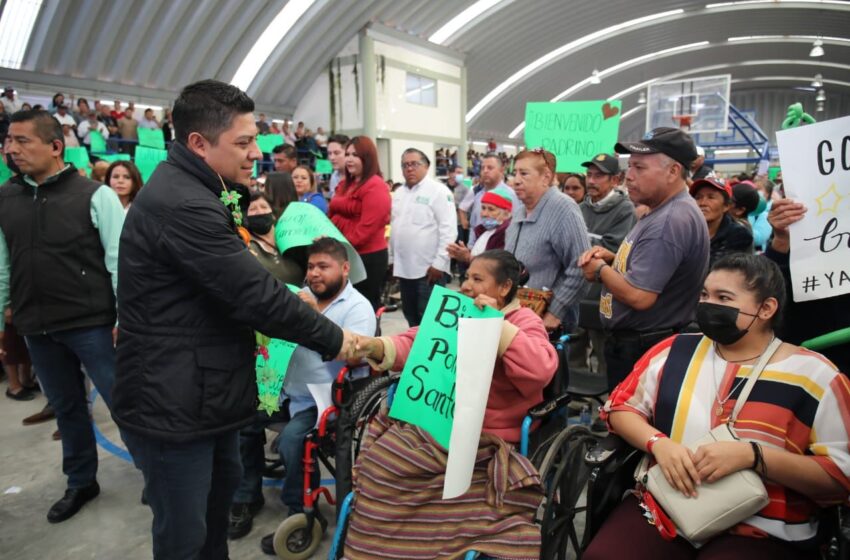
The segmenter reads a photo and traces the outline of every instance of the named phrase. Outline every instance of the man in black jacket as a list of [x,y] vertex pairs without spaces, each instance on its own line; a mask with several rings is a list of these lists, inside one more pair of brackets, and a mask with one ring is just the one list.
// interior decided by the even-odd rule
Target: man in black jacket
[[131,207],[121,236],[118,297],[120,320],[113,414],[137,465],[144,473],[147,497],[153,512],[153,552],[156,559],[227,559],[228,514],[241,473],[237,430],[252,423],[257,409],[254,363],[254,329],[272,337],[286,339],[318,352],[326,360],[349,357],[356,339],[299,300],[269,274],[248,251],[236,231],[248,206],[247,189],[254,162],[262,157],[257,145],[253,101],[240,89],[211,79],[186,86],[174,104],[173,116],[176,138],[166,161],[158,167]]

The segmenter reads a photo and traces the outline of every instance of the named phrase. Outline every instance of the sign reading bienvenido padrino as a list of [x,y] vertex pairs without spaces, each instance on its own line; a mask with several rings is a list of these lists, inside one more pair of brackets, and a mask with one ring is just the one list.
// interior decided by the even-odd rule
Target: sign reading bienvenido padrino
[[621,100],[599,101],[543,102],[526,103],[525,144],[531,149],[540,147],[553,153],[557,160],[557,172],[584,172],[585,168],[580,165],[600,153],[612,153],[618,138],[621,107]]

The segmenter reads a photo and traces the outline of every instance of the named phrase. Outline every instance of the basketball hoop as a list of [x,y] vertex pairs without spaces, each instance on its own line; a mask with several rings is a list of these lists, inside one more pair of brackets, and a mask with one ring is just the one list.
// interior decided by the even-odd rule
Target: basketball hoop
[[679,128],[684,131],[689,131],[691,127],[692,121],[695,115],[673,115],[672,119],[679,124]]

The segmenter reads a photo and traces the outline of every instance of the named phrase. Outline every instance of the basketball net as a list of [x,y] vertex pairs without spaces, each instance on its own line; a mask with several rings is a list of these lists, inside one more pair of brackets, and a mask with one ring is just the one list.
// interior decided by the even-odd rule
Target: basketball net
[[678,122],[680,129],[684,131],[690,131],[693,118],[693,115],[675,115],[672,117],[674,121]]

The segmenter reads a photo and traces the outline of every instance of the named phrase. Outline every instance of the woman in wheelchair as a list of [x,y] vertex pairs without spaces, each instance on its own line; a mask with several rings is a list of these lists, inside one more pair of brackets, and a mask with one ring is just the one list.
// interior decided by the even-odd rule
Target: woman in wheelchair
[[724,558],[817,558],[817,523],[820,507],[846,502],[850,488],[850,456],[847,452],[850,426],[850,382],[822,355],[783,342],[772,355],[738,414],[733,430],[740,441],[717,441],[692,450],[687,446],[728,420],[750,372],[774,340],[787,293],[782,275],[774,263],[760,256],[735,254],[716,262],[705,281],[697,311],[697,321],[704,335],[678,335],[665,340],[647,352],[636,364],[631,374],[613,391],[602,412],[612,430],[631,445],[650,454],[669,484],[687,497],[698,497],[702,487],[739,471],[753,468],[763,481],[770,501],[765,508],[697,547],[675,534],[675,526],[641,485],[619,505],[601,527],[582,558],[589,559],[612,558]]
[[[353,512],[345,543],[345,558],[352,560],[367,558],[458,558],[471,549],[499,558],[538,558],[541,533],[533,518],[542,498],[539,476],[531,463],[509,445],[519,441],[521,422],[528,409],[543,400],[543,389],[553,377],[559,361],[540,318],[515,300],[516,289],[524,282],[523,266],[508,252],[500,250],[487,251],[473,259],[461,292],[474,299],[478,307],[490,306],[501,310],[505,315],[471,488],[462,497],[442,501],[441,496],[448,452],[420,428],[390,419],[384,411],[373,420],[353,473],[357,504]],[[377,369],[401,371],[419,329],[413,328],[401,335],[361,340],[362,353]]]

